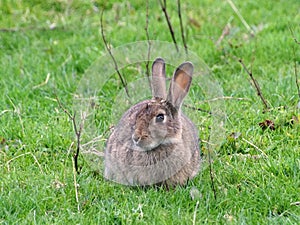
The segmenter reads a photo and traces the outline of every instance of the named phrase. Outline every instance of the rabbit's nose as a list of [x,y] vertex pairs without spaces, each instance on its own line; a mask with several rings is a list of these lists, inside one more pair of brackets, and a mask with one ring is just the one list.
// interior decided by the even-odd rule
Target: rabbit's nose
[[137,145],[141,139],[142,138],[137,135],[133,134],[132,137],[132,139],[135,145]]

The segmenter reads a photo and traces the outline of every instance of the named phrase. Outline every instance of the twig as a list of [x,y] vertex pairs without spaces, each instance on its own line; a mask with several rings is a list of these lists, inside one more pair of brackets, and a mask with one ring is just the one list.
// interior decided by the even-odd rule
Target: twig
[[22,130],[22,133],[24,137],[25,135],[25,130],[23,121],[20,114],[21,114],[20,111],[21,110],[17,107],[16,106],[13,102],[11,98],[8,96],[7,97],[12,105],[14,109],[14,111],[18,116]]
[[7,112],[13,111],[11,110],[6,110],[8,109],[1,111],[0,113],[0,117],[6,113]]
[[149,0],[147,0],[146,3],[146,22],[145,29],[146,35],[148,46],[147,54],[146,69],[146,74],[150,88],[151,88],[150,74],[149,69],[150,54],[151,44],[149,34],[148,28],[149,22]]
[[[300,100],[300,87],[298,79],[298,74],[297,63],[296,56],[295,47],[293,46],[294,62],[294,67],[295,81],[296,85],[299,98]],[[295,42],[295,43],[300,44],[294,36],[292,29],[290,27],[290,30],[293,36],[293,38]]]
[[199,199],[196,203],[195,210],[194,208],[193,221],[193,225],[197,224],[196,223],[196,217],[197,211],[199,204]]
[[213,170],[212,165],[211,152],[210,143],[209,145],[210,139],[210,134],[207,141],[207,142],[208,160],[209,158],[209,168],[211,181],[211,185],[214,195],[214,199],[217,200],[216,190],[214,185],[214,181]]
[[181,11],[181,7],[180,0],[177,0],[178,10],[178,15],[180,23],[180,27],[182,40],[185,50],[186,55],[188,55],[188,48],[186,43],[186,39],[185,38],[183,25]]
[[79,195],[78,194],[78,187],[76,175],[77,171],[75,163],[75,159],[73,158],[72,157],[73,173],[74,186],[75,194],[75,198],[76,200],[78,213],[80,213]]
[[60,68],[63,68],[68,62],[72,60],[72,55],[69,55],[60,66]]
[[204,103],[211,102],[221,100],[230,100],[245,101],[250,101],[250,99],[246,98],[235,97],[229,96],[220,96],[222,97],[218,97],[202,101],[200,101]]
[[293,202],[289,204],[292,206],[299,206],[300,205],[300,201],[296,201],[298,202]]
[[48,73],[46,77],[45,81],[33,87],[32,88],[32,89],[36,89],[45,85],[48,83],[50,77],[50,73]]
[[180,48],[178,48],[174,33],[174,31],[171,24],[168,13],[167,14],[166,4],[166,0],[159,0],[160,5],[163,12],[165,16],[168,26],[170,32],[172,37],[173,42],[178,53],[179,49]]
[[51,24],[48,28],[46,27],[42,27],[30,26],[22,28],[0,28],[0,32],[11,32],[9,33],[18,32],[23,32],[35,30],[38,31],[46,31],[60,29],[64,30],[63,29],[65,28],[61,27],[57,27],[55,24]]
[[101,136],[98,136],[94,138],[88,142],[81,145],[81,147],[83,147],[91,145],[95,143],[102,142],[103,140],[103,142],[107,140],[104,138],[103,139],[103,135],[99,135]]
[[123,86],[124,87],[128,98],[130,97],[129,92],[128,90],[126,81],[121,74],[118,68],[117,62],[116,61],[106,40],[104,33],[103,22],[103,20],[104,8],[101,13],[100,23],[101,29],[101,35],[105,46],[108,52],[112,59],[114,64],[115,70],[116,71]]
[[198,108],[190,105],[184,104],[184,107],[190,108],[190,109],[198,111],[207,113],[211,115],[212,115],[212,112],[207,110],[201,109],[203,108]]
[[300,42],[297,40],[291,27],[289,27],[291,33],[293,37],[293,39],[295,42],[295,43],[300,45]]
[[23,31],[26,29],[22,28],[24,29],[18,28],[2,28],[1,27],[0,32],[14,32]]
[[[293,46],[294,62],[294,67],[295,81],[297,89],[299,100],[300,98],[300,87],[298,79],[298,75],[297,62],[296,58],[295,47]],[[295,41],[296,44],[300,44],[300,42],[297,40],[291,27],[289,27],[290,31],[294,41]]]
[[268,158],[269,157],[265,154],[267,153],[263,153],[265,152],[252,143],[244,138],[241,139],[246,142],[246,143],[250,145],[260,152],[264,157]]
[[296,58],[295,49],[293,46],[294,60],[294,67],[295,81],[298,93],[299,101],[300,99],[300,88],[298,78],[297,62]]
[[243,24],[251,35],[254,35],[254,32],[243,17],[235,5],[231,0],[227,0],[227,1],[233,10],[237,15]]
[[6,165],[7,164],[8,171],[10,171],[10,166],[9,166],[11,162],[23,156],[27,155],[31,155],[35,161],[35,162],[38,166],[42,174],[44,174],[44,172],[42,168],[35,155],[31,152],[26,152],[28,153],[21,154],[13,158],[8,161],[7,161]]
[[104,138],[103,138],[107,133],[112,131],[113,127],[110,127],[104,131],[103,134],[94,138],[90,141],[86,143],[81,145],[82,149],[86,147],[90,150],[82,152],[83,154],[85,153],[89,153],[94,154],[100,157],[104,157],[104,153],[97,150],[99,149],[93,146],[95,144],[93,143],[104,142],[107,140]]
[[219,37],[215,44],[217,46],[219,46],[225,37],[229,35],[230,33],[230,28],[231,30],[230,25],[230,23],[228,22],[223,29],[221,36]]
[[[215,145],[213,146],[217,146],[217,144],[210,142],[209,142],[205,140],[201,140],[201,142],[211,146]],[[209,127],[209,129],[210,129],[210,128]]]
[[269,107],[266,101],[263,96],[260,88],[258,83],[254,77],[253,76],[252,71],[249,71],[243,62],[242,59],[237,60],[239,61],[239,62],[243,67],[247,73],[250,77],[254,85],[257,92],[257,94],[260,98],[264,105],[266,111],[267,110],[269,109]]
[[76,150],[73,156],[75,169],[78,174],[80,173],[80,171],[78,165],[78,159],[81,146],[81,134],[83,127],[83,119],[81,123],[80,122],[79,129],[76,122],[76,114],[74,113],[73,115],[63,106],[58,97],[56,97],[57,102],[59,105],[59,106],[69,118],[72,122],[74,131],[76,136]]

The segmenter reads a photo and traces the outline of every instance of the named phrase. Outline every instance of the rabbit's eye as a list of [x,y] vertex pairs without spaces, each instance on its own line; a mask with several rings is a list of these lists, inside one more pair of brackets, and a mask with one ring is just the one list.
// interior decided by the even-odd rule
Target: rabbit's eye
[[163,122],[165,117],[164,118],[164,114],[158,114],[156,117],[156,122]]

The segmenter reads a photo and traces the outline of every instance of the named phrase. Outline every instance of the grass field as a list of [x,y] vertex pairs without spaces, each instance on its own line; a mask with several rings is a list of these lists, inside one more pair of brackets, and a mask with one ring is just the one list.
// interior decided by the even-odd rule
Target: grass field
[[[101,10],[105,8],[103,20],[106,38],[110,46],[117,47],[129,43],[146,40],[146,8],[145,1],[120,2],[51,0],[43,1],[1,0],[0,5],[0,101],[0,224],[206,224],[299,224],[300,218],[300,121],[299,101],[295,75],[295,60],[299,72],[300,46],[293,38],[300,40],[300,2],[296,0],[245,1],[233,0],[236,10],[228,1],[194,0],[181,2],[183,22],[189,50],[197,54],[207,65],[211,73],[211,79],[221,87],[225,97],[220,99],[226,108],[225,136],[219,146],[213,146],[212,173],[214,180],[216,200],[213,193],[209,166],[207,142],[210,135],[211,116],[204,112],[191,112],[199,128],[203,154],[203,166],[198,176],[184,187],[178,187],[169,191],[158,188],[141,189],[119,185],[106,180],[80,155],[81,173],[74,178],[72,159],[72,143],[76,140],[71,121],[57,103],[56,95],[68,111],[73,112],[73,99],[79,84],[91,67],[95,68],[101,57],[107,55],[100,31]],[[94,121],[98,124],[97,135],[102,135],[99,146],[104,146],[109,127],[113,125],[111,107],[122,87],[115,73],[99,93],[99,109]],[[159,1],[149,1],[149,33],[150,39],[173,43]],[[167,8],[178,44],[182,46],[176,1],[167,1]],[[249,76],[237,59],[242,59],[247,68],[251,69],[271,110],[264,113],[264,106],[256,93]],[[122,70],[128,83],[144,76],[144,64],[130,65]],[[203,94],[198,97],[197,87],[189,93],[193,103],[208,110],[213,99],[206,99]],[[268,120],[275,122],[274,130],[260,128],[259,123]],[[104,73],[105,68],[99,68],[98,74]],[[76,197],[74,185],[77,185],[78,199]],[[82,136],[84,140],[94,137]]]

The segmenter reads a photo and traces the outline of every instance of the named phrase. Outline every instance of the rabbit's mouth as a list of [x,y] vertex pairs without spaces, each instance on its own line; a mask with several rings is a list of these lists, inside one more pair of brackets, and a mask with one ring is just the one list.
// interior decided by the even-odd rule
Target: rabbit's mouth
[[132,137],[133,147],[133,149],[139,151],[149,151],[154,149],[161,145],[166,140],[162,140],[154,142],[153,143],[153,139],[152,141],[148,140],[145,138],[138,137],[138,139],[134,134]]
[[150,151],[158,147],[158,145],[159,147],[161,143],[148,144],[140,142],[138,143],[134,143],[133,145],[133,149],[139,151]]
[[154,142],[152,141],[154,140],[148,140],[140,138],[139,140],[132,138],[133,146],[132,144],[133,150],[140,151],[151,151],[156,149],[160,146],[166,144],[170,144],[170,141],[166,139],[158,140]]

